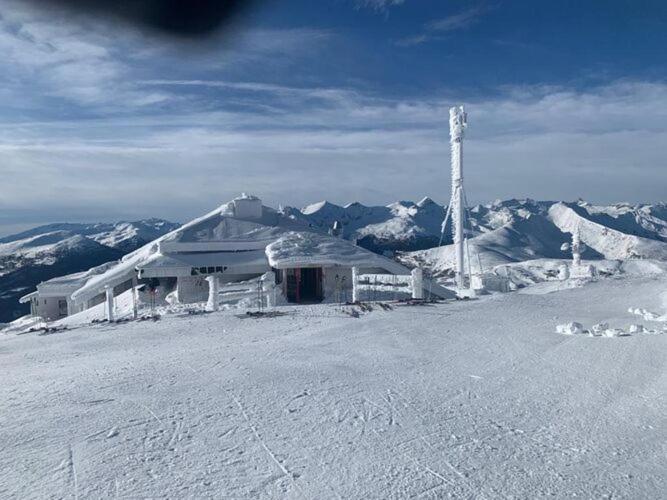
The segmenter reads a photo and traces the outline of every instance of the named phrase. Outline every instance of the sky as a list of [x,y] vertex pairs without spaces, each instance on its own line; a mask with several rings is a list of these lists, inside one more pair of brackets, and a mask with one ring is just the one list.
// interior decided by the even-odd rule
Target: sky
[[515,197],[554,200],[585,199],[595,203],[667,201],[667,2],[605,0],[542,2],[529,1],[395,0],[257,0],[222,31],[201,39],[172,38],[102,16],[88,16],[13,0],[0,1],[0,236],[48,222],[109,221],[159,217],[184,222],[244,192],[258,195],[269,205],[301,206],[325,199],[338,203],[385,204],[428,196],[444,204],[449,198],[448,107],[464,103],[469,123],[464,146],[464,177],[470,203]]

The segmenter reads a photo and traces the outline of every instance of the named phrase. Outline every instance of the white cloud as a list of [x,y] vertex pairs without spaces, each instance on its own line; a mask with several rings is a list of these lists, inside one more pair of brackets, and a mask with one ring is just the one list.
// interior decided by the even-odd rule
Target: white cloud
[[[270,76],[279,65],[303,68],[300,57],[319,53],[336,35],[312,29],[251,30],[232,47],[175,56],[173,47],[140,44],[131,34],[118,40],[103,27],[94,30],[46,20],[18,9],[0,19],[0,107],[19,107],[21,112],[0,114],[0,227],[20,221],[43,222],[46,215],[69,220],[158,216],[184,221],[242,191],[255,192],[271,203],[302,204],[325,198],[341,202],[381,203],[427,195],[444,202],[448,197],[448,110],[461,96],[424,96],[412,99],[397,99],[351,87],[332,88],[314,84],[294,87]],[[541,198],[588,198],[593,201],[652,200],[664,197],[664,145],[667,141],[667,83],[621,81],[583,91],[567,87],[541,86],[501,88],[498,97],[467,101],[470,125],[466,146],[466,175],[470,199],[480,201],[513,196]]]
[[438,19],[433,20],[425,24],[423,32],[415,35],[402,38],[396,41],[395,45],[404,47],[408,47],[418,45],[430,41],[442,39],[442,34],[467,28],[475,23],[491,9],[486,6],[480,5],[468,9],[453,15]]
[[[272,104],[274,111],[210,111],[75,122],[0,124],[0,161],[3,171],[0,206],[15,212],[90,213],[89,206],[111,218],[155,215],[184,220],[242,191],[254,192],[274,204],[304,204],[324,197],[345,203],[358,199],[371,204],[427,195],[444,202],[448,196],[448,164],[447,109],[454,102],[449,99],[392,100],[347,89],[309,89],[239,82],[228,84],[256,93],[255,99]],[[466,144],[466,175],[471,202],[516,196],[549,199],[575,199],[580,196],[599,202],[656,200],[664,197],[664,145],[667,141],[667,83],[620,82],[582,92],[556,88],[510,88],[500,97],[467,103],[470,124]],[[312,100],[312,93],[337,98]],[[197,82],[225,86],[226,81]]]

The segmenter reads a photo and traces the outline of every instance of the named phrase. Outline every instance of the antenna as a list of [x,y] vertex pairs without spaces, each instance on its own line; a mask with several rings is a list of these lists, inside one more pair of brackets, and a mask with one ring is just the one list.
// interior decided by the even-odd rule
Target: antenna
[[460,290],[465,289],[465,274],[464,251],[465,240],[464,227],[464,213],[465,209],[463,185],[463,144],[464,132],[467,127],[467,115],[462,106],[450,108],[450,131],[451,165],[452,182],[450,208],[453,222],[452,227],[456,261],[456,286]]

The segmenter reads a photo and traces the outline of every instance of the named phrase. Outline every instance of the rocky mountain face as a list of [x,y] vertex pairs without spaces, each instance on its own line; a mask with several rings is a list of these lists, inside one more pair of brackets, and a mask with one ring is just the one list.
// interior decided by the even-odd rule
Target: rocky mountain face
[[0,239],[0,323],[7,322],[27,313],[29,309],[28,304],[19,304],[18,299],[33,290],[38,283],[55,277],[82,271],[109,261],[116,260],[180,225],[158,218],[131,222],[84,224],[50,224]]

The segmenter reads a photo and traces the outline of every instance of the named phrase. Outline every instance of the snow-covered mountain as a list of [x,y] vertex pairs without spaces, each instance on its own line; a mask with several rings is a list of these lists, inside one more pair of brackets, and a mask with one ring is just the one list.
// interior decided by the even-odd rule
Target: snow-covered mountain
[[133,250],[180,226],[179,224],[156,218],[152,218],[133,222],[99,223],[86,224],[76,223],[59,223],[44,225],[13,235],[0,239],[0,256],[2,251],[1,245],[55,232],[67,232],[84,236],[106,246],[118,249],[125,252]]
[[[572,229],[578,227],[583,241],[589,247],[585,257],[594,258],[623,259],[635,257],[666,259],[667,229],[667,204],[645,205],[620,204],[607,206],[596,206],[583,202],[560,202],[511,199],[473,207],[469,212],[471,243],[483,250],[489,260],[494,262],[515,261],[538,257],[560,258],[569,256],[569,251],[560,248],[570,241]],[[285,208],[290,215],[326,230],[336,221],[342,223],[343,237],[357,240],[358,244],[375,251],[413,251],[431,248],[438,245],[446,208],[425,197],[421,202],[400,201],[386,206],[367,206],[357,203],[341,206],[325,201],[301,209]],[[443,245],[451,244],[451,232],[449,226],[444,233]]]
[[439,241],[441,224],[446,210],[428,197],[416,203],[409,201],[399,201],[386,206],[366,206],[357,202],[342,206],[325,201],[310,205],[300,210],[289,207],[284,209],[287,214],[327,231],[337,221],[342,224],[343,238],[354,240],[361,246],[377,252],[390,251],[405,251],[430,248],[437,245]]
[[18,303],[19,298],[33,289],[38,283],[55,277],[82,271],[109,261],[115,260],[179,226],[178,224],[159,219],[150,219],[132,222],[81,224],[68,223],[44,225],[15,235],[0,238],[0,323],[8,321],[27,312],[28,305]]
[[[469,247],[474,266],[481,265],[486,271],[497,265],[541,259],[565,259],[570,257],[569,245],[572,232],[576,227],[585,246],[583,258],[619,260],[634,258],[667,260],[667,203],[656,204],[595,206],[584,202],[560,202],[511,199],[472,207],[469,211]],[[25,312],[25,306],[18,306],[18,298],[43,280],[83,270],[119,257],[172,230],[179,225],[160,219],[149,219],[144,221],[94,224],[52,224],[0,239],[0,322],[11,320],[18,314]],[[299,209],[288,207],[282,209],[286,215],[324,231],[329,230],[338,220],[344,238],[356,241],[361,246],[379,253],[392,252],[403,263],[422,266],[438,274],[449,274],[455,262],[451,242],[451,230],[447,226],[440,249],[441,224],[447,209],[428,198],[418,202],[400,201],[384,206],[368,206],[358,203],[341,206],[325,201]]]
[[[479,265],[486,270],[498,265],[541,258],[556,259],[566,259],[571,257],[569,246],[572,232],[578,230],[585,249],[582,256],[586,259],[624,260],[633,258],[667,260],[667,211],[664,204],[650,205],[627,205],[596,206],[583,202],[539,202],[531,200],[509,200],[475,207],[470,211],[472,231],[468,249],[476,269]],[[419,264],[436,273],[447,273],[454,265],[454,251],[450,243],[442,247],[400,254],[399,260],[409,264]]]

